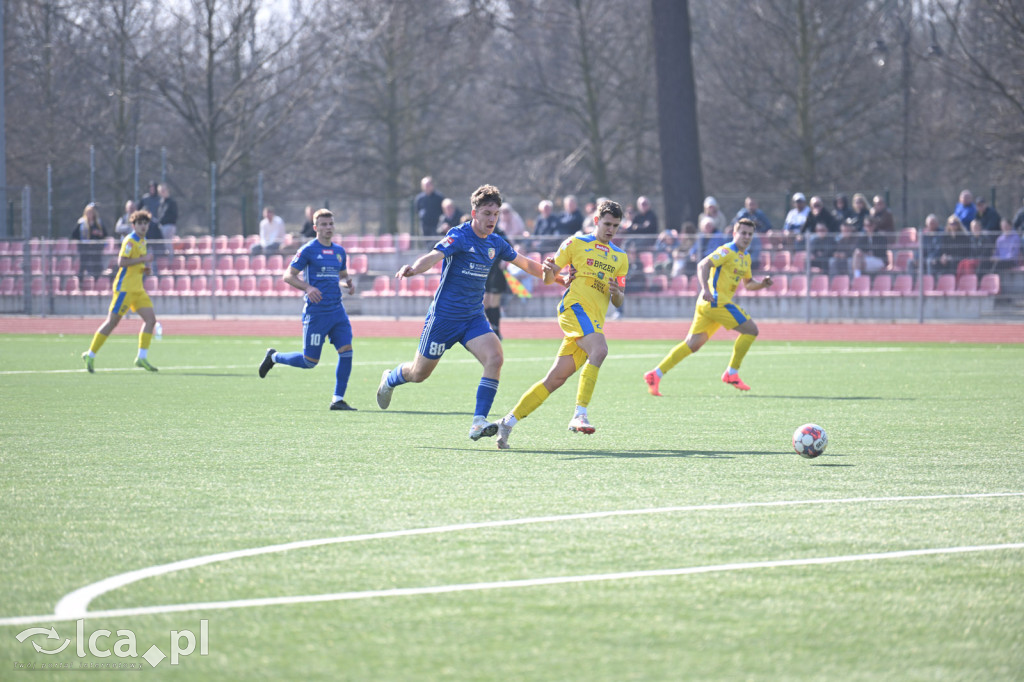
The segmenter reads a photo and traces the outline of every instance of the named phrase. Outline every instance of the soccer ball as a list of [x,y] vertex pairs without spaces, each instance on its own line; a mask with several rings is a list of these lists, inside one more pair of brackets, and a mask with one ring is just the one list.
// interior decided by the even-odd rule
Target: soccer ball
[[817,457],[823,453],[827,445],[828,439],[824,429],[816,424],[809,423],[801,426],[794,432],[792,439],[792,444],[795,451],[801,456],[809,459]]

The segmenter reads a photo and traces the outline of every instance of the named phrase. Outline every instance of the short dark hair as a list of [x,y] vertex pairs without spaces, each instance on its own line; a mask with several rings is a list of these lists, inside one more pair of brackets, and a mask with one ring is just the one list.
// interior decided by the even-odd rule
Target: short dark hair
[[756,223],[748,218],[743,218],[736,222],[737,226],[741,225],[748,226],[756,231]]
[[148,223],[152,221],[152,215],[148,210],[142,209],[143,210],[138,210],[132,213],[129,217],[131,224],[137,222],[141,219],[145,219]]
[[471,206],[474,210],[480,206],[487,204],[495,204],[500,207],[503,202],[500,190],[496,187],[488,183],[477,188],[471,195]]
[[623,215],[623,211],[621,205],[614,201],[605,199],[601,201],[596,208],[596,215],[600,217],[606,214],[611,214],[614,218],[621,219]]
[[333,218],[333,213],[329,209],[325,208],[321,208],[316,211],[313,215],[313,219],[314,226],[320,217],[329,217]]

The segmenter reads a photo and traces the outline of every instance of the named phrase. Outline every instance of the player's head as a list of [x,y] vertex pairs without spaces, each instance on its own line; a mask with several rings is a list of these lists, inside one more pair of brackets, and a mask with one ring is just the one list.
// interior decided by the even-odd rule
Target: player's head
[[600,202],[596,207],[594,217],[595,227],[594,234],[598,240],[604,243],[610,242],[617,232],[619,228],[623,214],[622,208],[617,202],[605,199]]
[[149,227],[151,223],[152,217],[149,211],[143,209],[141,210],[134,211],[129,217],[134,229],[135,233],[140,236],[144,237],[148,231]]
[[314,227],[318,238],[322,241],[329,241],[333,238],[334,224],[333,212],[325,208],[321,208],[314,213],[312,218]]
[[742,251],[746,251],[752,241],[756,227],[754,221],[744,218],[735,223],[733,230],[733,238],[738,248]]
[[492,185],[481,185],[471,196],[471,215],[473,227],[479,236],[484,237],[492,232],[496,226],[499,218],[502,204],[502,199],[499,189]]
[[471,207],[474,211],[480,207],[486,205],[493,204],[496,208],[500,208],[503,202],[500,191],[497,187],[488,184],[478,187],[471,196]]

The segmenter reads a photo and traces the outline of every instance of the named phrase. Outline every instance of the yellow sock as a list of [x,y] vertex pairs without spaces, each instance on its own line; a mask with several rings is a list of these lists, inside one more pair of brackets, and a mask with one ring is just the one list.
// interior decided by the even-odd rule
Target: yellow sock
[[661,362],[657,367],[663,374],[668,372],[677,364],[693,353],[690,348],[684,341],[675,347],[670,352]]
[[546,400],[550,393],[544,386],[542,382],[538,382],[523,394],[511,412],[517,420],[523,419],[535,410]]
[[139,337],[139,349],[146,349],[147,351],[150,346],[153,336],[151,333],[140,332]]
[[579,407],[587,407],[593,394],[600,368],[587,362],[584,366],[579,379],[578,389],[576,402]]
[[734,344],[733,352],[730,361],[729,367],[738,370],[743,359],[755,340],[757,336],[748,334],[740,334]]
[[89,350],[94,354],[99,350],[108,338],[108,335],[101,334],[100,332],[96,332],[91,342]]

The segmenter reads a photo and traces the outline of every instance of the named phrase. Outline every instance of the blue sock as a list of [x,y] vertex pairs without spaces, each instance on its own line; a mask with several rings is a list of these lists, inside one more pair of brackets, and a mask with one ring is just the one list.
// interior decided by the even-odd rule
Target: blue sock
[[306,360],[303,352],[297,352],[287,353],[277,352],[274,357],[274,362],[304,369],[315,367],[316,361],[310,362]]
[[498,380],[482,377],[479,384],[476,399],[476,407],[474,416],[481,416],[486,417],[490,410],[498,388]]
[[399,365],[390,372],[387,379],[387,386],[394,388],[407,382],[403,375],[401,370],[404,363]]
[[336,371],[336,386],[334,396],[337,399],[343,399],[344,397],[351,372],[353,359],[353,351],[350,350],[339,353]]

